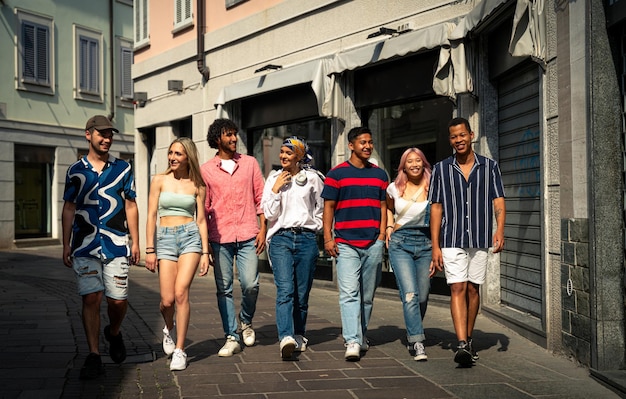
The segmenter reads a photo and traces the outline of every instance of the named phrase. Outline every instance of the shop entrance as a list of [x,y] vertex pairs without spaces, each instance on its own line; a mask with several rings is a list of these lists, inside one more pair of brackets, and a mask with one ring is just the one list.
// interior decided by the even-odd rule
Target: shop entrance
[[14,199],[15,209],[15,239],[51,237],[51,182],[54,154],[54,148],[15,145],[15,195]]

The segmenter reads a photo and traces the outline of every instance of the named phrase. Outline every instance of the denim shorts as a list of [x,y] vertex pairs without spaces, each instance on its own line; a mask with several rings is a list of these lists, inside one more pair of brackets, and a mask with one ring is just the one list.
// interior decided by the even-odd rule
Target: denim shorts
[[202,253],[202,245],[198,227],[195,221],[183,225],[168,227],[159,227],[156,234],[156,253],[157,259],[162,259],[174,261],[178,261],[179,256],[188,253]]
[[82,296],[93,293],[103,291],[107,297],[118,300],[125,300],[128,296],[128,273],[130,268],[129,259],[126,257],[119,257],[111,259],[103,260],[97,258],[79,257],[73,257],[73,268],[77,278],[78,293]]

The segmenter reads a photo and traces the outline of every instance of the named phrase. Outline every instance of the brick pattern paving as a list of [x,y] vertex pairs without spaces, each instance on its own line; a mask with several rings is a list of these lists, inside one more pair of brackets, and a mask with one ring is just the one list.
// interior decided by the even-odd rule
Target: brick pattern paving
[[[190,295],[192,315],[186,348],[189,362],[187,370],[171,373],[161,347],[161,331],[163,324],[159,311],[158,277],[141,267],[132,268],[130,306],[122,328],[128,352],[127,361],[119,366],[103,355],[107,373],[94,381],[81,381],[78,377],[87,352],[80,314],[81,302],[75,291],[73,272],[61,265],[61,247],[43,247],[34,249],[0,252],[0,398],[232,398],[297,399],[436,398],[607,398],[619,397],[589,377],[588,370],[551,354],[483,316],[479,316],[474,339],[481,356],[478,365],[470,369],[457,369],[453,363],[451,347],[456,343],[447,306],[434,300],[427,313],[426,326],[428,362],[413,362],[405,346],[405,333],[401,307],[396,293],[382,290],[378,292],[368,337],[373,345],[359,362],[345,362],[336,290],[313,288],[308,325],[309,349],[290,362],[280,359],[274,316],[274,287],[270,276],[264,274],[254,324],[257,335],[257,344],[230,358],[221,358],[216,355],[224,341],[212,277],[195,278]],[[100,349],[107,354],[107,344],[102,336]],[[103,303],[102,326],[106,325],[106,307]],[[236,291],[236,303],[241,295]]]

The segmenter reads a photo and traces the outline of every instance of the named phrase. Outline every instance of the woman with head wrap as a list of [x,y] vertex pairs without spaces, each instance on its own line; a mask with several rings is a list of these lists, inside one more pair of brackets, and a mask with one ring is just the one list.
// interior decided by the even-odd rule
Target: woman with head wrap
[[279,158],[282,169],[272,171],[266,180],[261,205],[268,224],[267,242],[269,258],[277,291],[276,298],[276,321],[280,346],[280,353],[283,360],[291,360],[293,352],[306,351],[307,341],[305,337],[309,295],[312,284],[318,252],[316,233],[322,226],[323,201],[320,196],[324,184],[317,171],[307,165],[312,159],[306,141],[297,137],[289,137],[284,140],[281,147]]

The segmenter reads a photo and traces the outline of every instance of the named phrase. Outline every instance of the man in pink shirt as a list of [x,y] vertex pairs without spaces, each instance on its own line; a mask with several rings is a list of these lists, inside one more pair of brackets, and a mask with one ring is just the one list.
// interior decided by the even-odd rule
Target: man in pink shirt
[[242,293],[241,310],[238,314],[243,342],[247,347],[255,344],[255,333],[252,327],[252,319],[255,313],[259,287],[258,256],[265,248],[266,227],[265,218],[261,209],[261,202],[264,185],[264,180],[256,158],[236,152],[238,127],[229,119],[216,119],[208,129],[207,140],[210,147],[218,150],[216,156],[201,166],[201,173],[206,185],[206,197],[205,206],[210,243],[215,257],[214,273],[216,283],[218,304],[227,343],[218,351],[218,356],[227,357],[241,351],[240,337],[237,331],[237,318],[233,295],[234,265],[235,260]]

